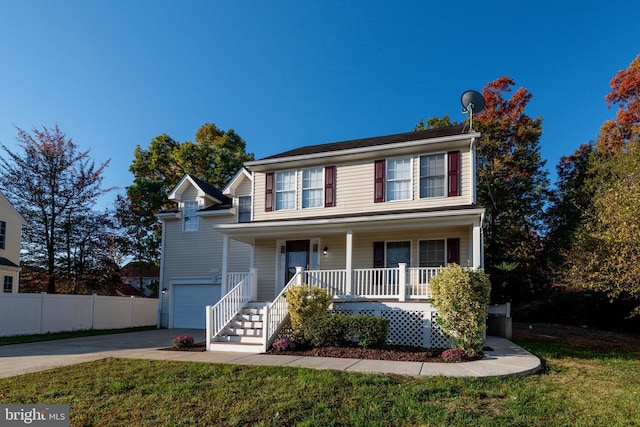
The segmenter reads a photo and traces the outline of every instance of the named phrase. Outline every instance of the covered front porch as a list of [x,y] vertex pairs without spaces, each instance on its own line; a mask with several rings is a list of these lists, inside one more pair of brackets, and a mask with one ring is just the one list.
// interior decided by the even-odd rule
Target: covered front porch
[[[407,312],[416,313],[420,310],[418,330],[432,324],[434,310],[430,302],[431,295],[429,281],[446,265],[453,262],[474,268],[482,268],[482,208],[373,215],[358,217],[271,221],[257,223],[229,224],[216,226],[223,234],[222,299],[218,304],[207,308],[207,347],[213,350],[220,336],[250,336],[250,340],[263,351],[267,350],[287,315],[287,305],[283,293],[293,285],[318,286],[328,291],[334,302],[334,308],[359,307],[345,311],[378,313],[402,310],[398,304],[422,304],[418,307],[407,308]],[[250,262],[251,272],[228,272],[229,243],[232,239],[251,244]],[[240,332],[229,328],[228,324],[239,325]],[[363,307],[367,303],[380,309]]]

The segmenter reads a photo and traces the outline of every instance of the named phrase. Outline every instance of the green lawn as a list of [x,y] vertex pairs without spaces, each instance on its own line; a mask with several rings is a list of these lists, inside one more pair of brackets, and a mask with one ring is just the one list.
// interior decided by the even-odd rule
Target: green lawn
[[599,426],[640,425],[640,340],[635,337],[607,341],[600,337],[572,339],[566,331],[531,333],[523,330],[514,340],[542,358],[547,366],[543,374],[522,378],[460,379],[452,378],[415,378],[290,368],[223,365],[177,362],[108,359],[49,371],[0,380],[0,404],[19,403],[61,403],[71,405],[71,425],[119,426],[226,425],[379,426],[412,425]]

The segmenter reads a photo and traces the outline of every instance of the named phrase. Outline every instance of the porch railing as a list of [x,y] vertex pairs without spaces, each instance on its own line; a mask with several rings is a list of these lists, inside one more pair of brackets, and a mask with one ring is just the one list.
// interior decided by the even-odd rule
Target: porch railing
[[354,269],[350,289],[347,282],[347,270],[310,270],[304,271],[304,283],[310,286],[316,286],[326,289],[337,300],[356,298],[361,299],[397,299],[401,300],[412,299],[431,299],[430,280],[440,272],[442,268],[426,267],[408,268],[401,266],[397,268]]
[[288,306],[284,295],[291,286],[298,285],[302,285],[304,274],[301,267],[296,268],[296,273],[274,300],[273,302],[265,307],[263,322],[263,351],[266,351],[271,345],[278,331],[282,325],[288,314]]
[[232,319],[251,299],[255,297],[257,278],[256,269],[248,273],[244,273],[244,278],[235,286],[213,306],[206,306],[206,344],[208,350],[212,340]]
[[248,272],[232,272],[227,274],[225,286],[225,289],[231,289],[234,287],[246,278],[250,273]]

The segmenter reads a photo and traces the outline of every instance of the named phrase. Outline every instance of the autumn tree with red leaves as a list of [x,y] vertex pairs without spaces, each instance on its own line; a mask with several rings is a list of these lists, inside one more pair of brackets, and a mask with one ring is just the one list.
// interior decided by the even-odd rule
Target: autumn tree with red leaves
[[610,108],[615,105],[619,105],[616,114],[616,118],[607,121],[602,125],[598,141],[598,149],[601,151],[614,151],[619,149],[627,144],[631,141],[640,139],[640,54],[631,63],[627,69],[618,71],[610,82],[611,91],[605,98]]

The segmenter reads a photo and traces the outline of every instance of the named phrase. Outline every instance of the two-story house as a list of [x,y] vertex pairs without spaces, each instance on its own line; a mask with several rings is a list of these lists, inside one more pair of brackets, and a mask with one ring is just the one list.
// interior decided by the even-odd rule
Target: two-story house
[[[430,302],[429,279],[450,262],[477,268],[482,266],[482,223],[484,209],[475,202],[475,143],[478,133],[464,133],[463,126],[453,127],[303,147],[247,163],[222,193],[214,210],[225,209],[229,213],[217,217],[208,232],[218,236],[220,261],[220,301],[210,297],[206,323],[209,350],[263,351],[268,347],[286,315],[285,289],[294,284],[318,285],[327,289],[334,296],[333,311],[372,314],[391,319],[389,342],[436,347],[446,345],[435,325],[436,312]],[[248,269],[242,274],[236,254],[239,243],[247,253]],[[183,215],[208,217],[213,207],[190,211],[184,206]],[[165,263],[170,255],[164,252]]]
[[28,223],[23,217],[6,198],[1,192],[0,195],[0,277],[3,286],[2,293],[18,293],[19,289],[20,259],[20,248],[22,227]]

